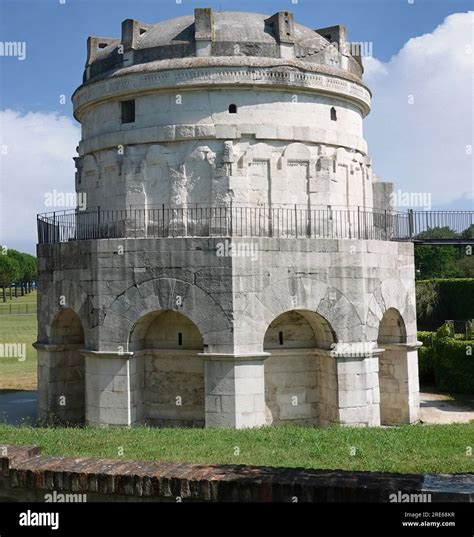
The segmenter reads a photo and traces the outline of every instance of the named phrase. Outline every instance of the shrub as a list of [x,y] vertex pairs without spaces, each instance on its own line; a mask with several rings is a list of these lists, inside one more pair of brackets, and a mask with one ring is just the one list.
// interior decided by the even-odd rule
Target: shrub
[[473,354],[474,340],[463,340],[452,337],[450,326],[446,323],[437,332],[419,331],[416,338],[424,344],[418,351],[419,375],[422,382],[435,384],[440,390],[457,393],[474,393],[474,359]]
[[433,332],[423,331],[419,331],[417,337],[423,344],[418,350],[419,375],[421,380],[426,383],[435,383],[434,364],[434,338],[435,334]]
[[435,339],[434,354],[434,374],[437,387],[444,391],[463,393],[474,393],[474,360],[472,355],[472,351],[474,346],[474,341],[464,341],[447,337],[444,337]]
[[439,339],[439,338],[450,337],[454,337],[454,329],[451,322],[446,322],[436,331],[435,336],[435,337]]

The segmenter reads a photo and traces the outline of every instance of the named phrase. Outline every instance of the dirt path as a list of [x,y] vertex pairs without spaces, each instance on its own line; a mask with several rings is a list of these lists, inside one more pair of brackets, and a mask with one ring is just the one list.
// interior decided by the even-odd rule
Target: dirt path
[[474,419],[474,394],[472,398],[458,399],[454,399],[445,394],[420,392],[420,418],[423,423],[434,424],[467,423]]

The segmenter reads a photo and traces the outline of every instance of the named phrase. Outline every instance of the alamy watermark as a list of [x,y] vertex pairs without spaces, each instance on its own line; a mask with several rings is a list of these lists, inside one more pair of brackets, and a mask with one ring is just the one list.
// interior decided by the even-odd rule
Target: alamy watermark
[[344,42],[340,45],[336,42],[332,42],[331,45],[337,50],[343,54],[353,56],[357,56],[365,58],[373,58],[373,42],[369,41],[359,41],[357,42]]
[[51,192],[46,192],[44,195],[44,202],[46,207],[77,207],[78,210],[83,211],[87,210],[87,193],[83,192],[75,193],[77,192],[60,192],[55,189]]
[[16,358],[20,361],[26,361],[26,343],[0,343],[0,358]]
[[420,208],[426,210],[431,210],[432,206],[432,197],[431,193],[427,192],[406,192],[399,189],[398,191],[390,193],[390,203],[391,207],[400,207],[411,208]]
[[397,493],[391,493],[389,496],[389,502],[394,503],[428,503],[432,502],[430,493],[402,493],[401,491],[397,491]]
[[44,497],[45,503],[83,503],[87,502],[87,494],[72,493],[62,494],[64,493],[59,493],[55,490],[53,490],[52,493],[46,493]]
[[226,239],[222,242],[218,242],[216,245],[216,255],[219,257],[249,257],[252,261],[256,261],[258,258],[258,244],[255,242],[233,242]]
[[341,342],[337,343],[332,343],[330,347],[331,348],[330,353],[331,357],[347,358],[352,357],[363,357],[370,356],[375,349],[377,348],[377,344],[373,342],[364,342],[346,343]]
[[0,41],[0,57],[15,57],[19,60],[22,61],[26,59],[26,42],[10,42]]

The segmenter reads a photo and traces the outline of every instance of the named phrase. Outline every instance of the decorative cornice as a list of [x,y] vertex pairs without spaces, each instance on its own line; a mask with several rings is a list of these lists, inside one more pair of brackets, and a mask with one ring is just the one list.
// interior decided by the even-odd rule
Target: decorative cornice
[[330,94],[358,105],[364,116],[370,111],[370,91],[360,82],[352,81],[338,74],[327,74],[300,69],[294,70],[282,65],[256,66],[225,66],[197,67],[186,69],[173,69],[154,71],[133,71],[121,70],[123,76],[110,78],[82,86],[73,94],[74,116],[80,121],[83,112],[87,107],[101,102],[169,90],[191,90],[203,87],[216,87],[229,86],[243,88],[249,87],[270,89],[275,88],[304,92]]

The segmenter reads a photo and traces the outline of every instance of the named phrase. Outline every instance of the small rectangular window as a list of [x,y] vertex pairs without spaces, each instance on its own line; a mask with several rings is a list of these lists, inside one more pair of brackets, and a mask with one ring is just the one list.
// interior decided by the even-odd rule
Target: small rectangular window
[[182,346],[183,341],[182,334],[183,333],[178,333],[178,345],[181,346]]
[[126,101],[122,101],[121,104],[122,119],[122,123],[131,123],[135,122],[135,100],[130,100]]

